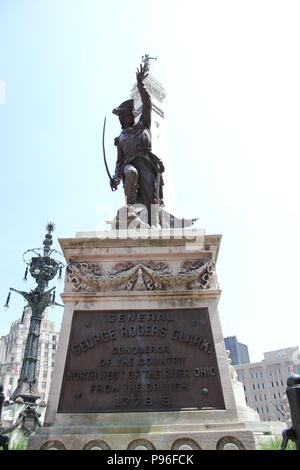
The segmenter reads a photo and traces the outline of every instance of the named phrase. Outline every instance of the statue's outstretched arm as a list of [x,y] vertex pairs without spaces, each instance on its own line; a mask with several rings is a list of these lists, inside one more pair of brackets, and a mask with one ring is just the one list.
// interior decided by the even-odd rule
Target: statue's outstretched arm
[[150,129],[151,125],[151,114],[152,106],[151,97],[144,84],[143,81],[146,78],[148,74],[146,71],[146,69],[145,65],[140,65],[140,69],[138,69],[136,74],[137,80],[137,86],[141,97],[142,105],[142,114],[140,119],[146,127]]

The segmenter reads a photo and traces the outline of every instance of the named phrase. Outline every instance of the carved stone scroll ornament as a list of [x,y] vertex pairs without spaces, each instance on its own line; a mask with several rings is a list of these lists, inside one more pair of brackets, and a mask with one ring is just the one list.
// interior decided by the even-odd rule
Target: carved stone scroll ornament
[[171,272],[167,263],[150,261],[118,263],[111,272],[105,274],[99,264],[86,263],[74,264],[68,267],[67,272],[67,281],[71,284],[73,291],[144,291],[167,290],[200,289],[208,289],[215,288],[215,276],[214,263],[206,260],[199,260],[195,262],[187,262],[183,263],[179,272],[175,273]]

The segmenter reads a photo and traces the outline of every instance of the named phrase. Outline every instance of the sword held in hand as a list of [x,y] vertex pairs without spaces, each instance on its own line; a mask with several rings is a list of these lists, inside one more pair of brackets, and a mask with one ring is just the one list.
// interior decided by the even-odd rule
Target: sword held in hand
[[109,177],[110,185],[112,191],[116,191],[119,183],[119,181],[111,176],[107,163],[106,157],[105,146],[105,137],[106,119],[106,115],[104,119],[103,130],[102,141],[103,157],[106,170],[108,177]]

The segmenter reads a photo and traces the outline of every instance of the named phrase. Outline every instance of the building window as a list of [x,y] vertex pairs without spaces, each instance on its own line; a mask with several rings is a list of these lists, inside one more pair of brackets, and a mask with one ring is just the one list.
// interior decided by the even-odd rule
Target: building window
[[45,389],[46,387],[46,382],[42,382],[42,389]]

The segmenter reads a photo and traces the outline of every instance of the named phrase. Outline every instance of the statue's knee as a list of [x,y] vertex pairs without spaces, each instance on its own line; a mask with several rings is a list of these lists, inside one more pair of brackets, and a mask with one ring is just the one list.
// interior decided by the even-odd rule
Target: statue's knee
[[137,181],[138,177],[138,173],[136,169],[133,167],[129,168],[126,172],[126,178],[131,181],[133,182]]

